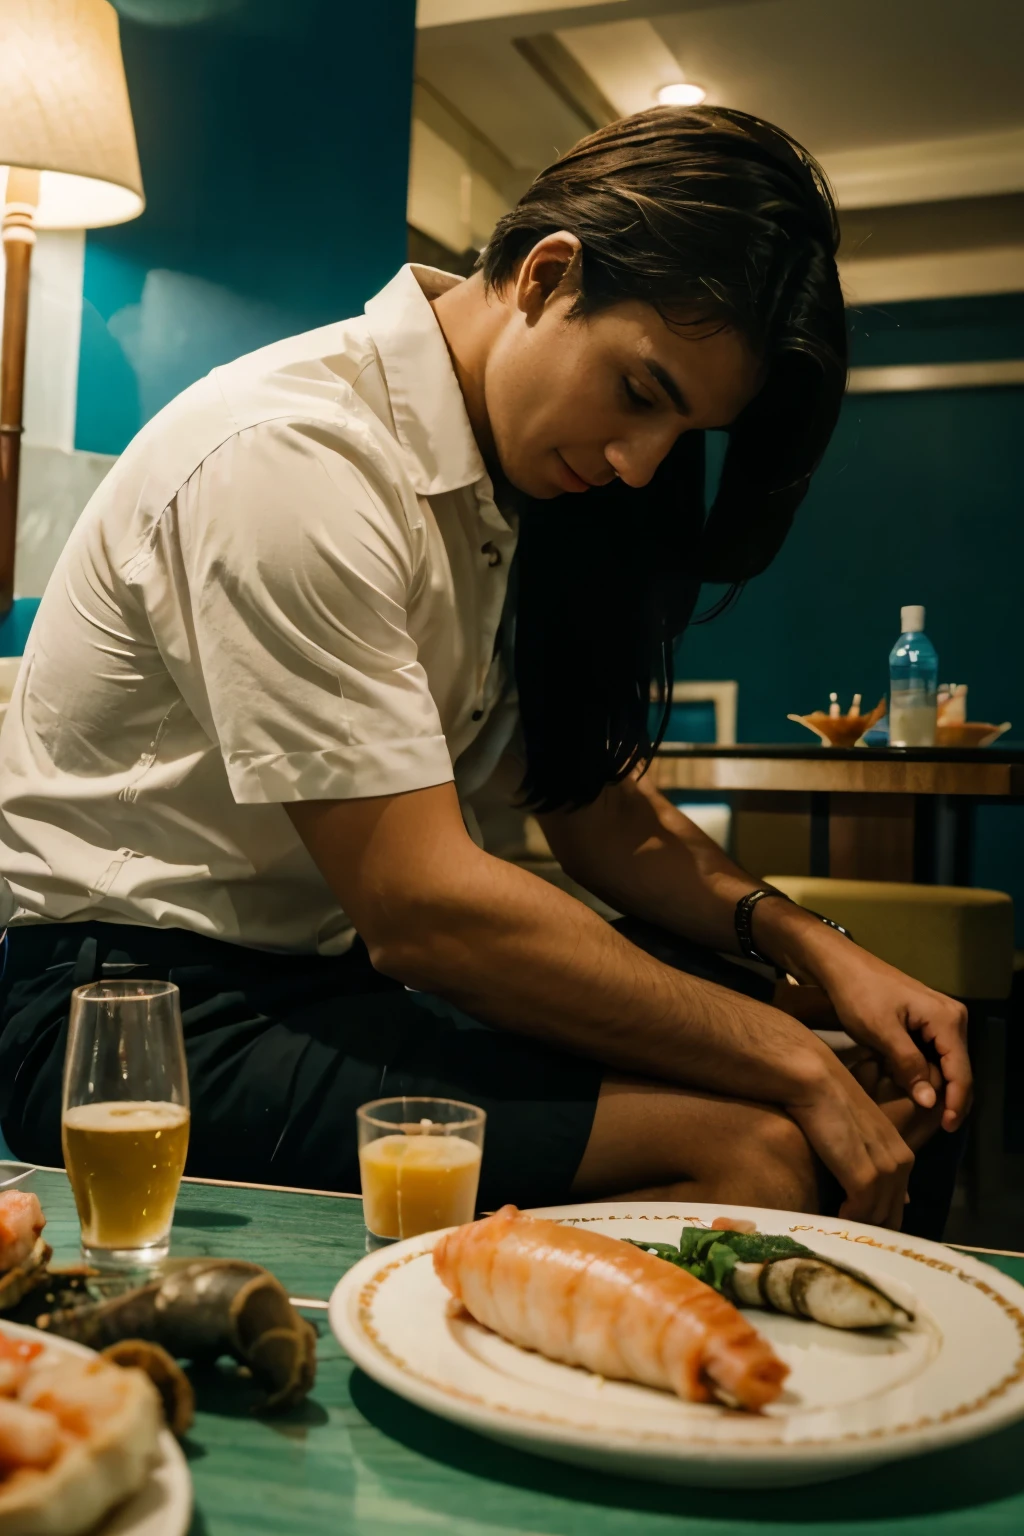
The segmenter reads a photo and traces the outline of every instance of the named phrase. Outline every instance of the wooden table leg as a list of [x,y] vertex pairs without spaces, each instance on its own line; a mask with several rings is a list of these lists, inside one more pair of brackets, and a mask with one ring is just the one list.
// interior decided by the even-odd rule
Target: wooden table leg
[[[934,843],[932,871],[919,877],[946,885],[967,886],[972,882],[974,820],[975,804],[968,796],[933,796]],[[921,821],[922,800],[918,799],[918,820]]]
[[829,874],[834,878],[899,881],[913,881],[915,877],[915,797],[911,795],[861,794],[832,794],[829,807]]
[[815,792],[810,795],[810,874],[815,877],[828,877],[830,873],[830,794],[822,792]]

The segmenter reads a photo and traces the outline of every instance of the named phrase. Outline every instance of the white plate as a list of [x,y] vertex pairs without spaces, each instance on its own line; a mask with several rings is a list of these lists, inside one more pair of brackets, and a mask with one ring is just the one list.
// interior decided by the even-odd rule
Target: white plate
[[858,1335],[759,1310],[750,1317],[792,1370],[781,1399],[760,1415],[683,1402],[672,1395],[630,1383],[607,1381],[512,1345],[468,1318],[449,1319],[446,1290],[433,1272],[431,1250],[440,1233],[400,1242],[361,1260],[334,1288],[329,1315],[333,1332],[357,1364],[378,1382],[420,1406],[488,1436],[549,1457],[645,1478],[708,1486],[780,1487],[835,1478],[895,1459],[969,1441],[1024,1416],[1024,1288],[992,1268],[931,1242],[840,1220],[732,1206],[625,1203],[557,1207],[535,1213],[616,1236],[677,1243],[683,1225],[706,1226],[723,1213],[753,1220],[761,1232],[790,1234],[816,1251],[854,1265],[910,1299],[919,1319],[912,1331]]
[[[191,1522],[192,1508],[192,1480],[183,1454],[172,1434],[165,1428],[160,1433],[158,1444],[159,1458],[139,1492],[110,1514],[97,1529],[93,1536],[186,1536]],[[93,1357],[96,1352],[77,1343],[42,1333],[38,1330],[0,1321],[0,1331],[11,1337],[23,1338],[36,1343],[44,1340],[46,1347],[42,1359],[64,1353],[80,1357]]]
[[0,1191],[13,1187],[27,1179],[36,1170],[35,1166],[8,1160],[0,1160]]

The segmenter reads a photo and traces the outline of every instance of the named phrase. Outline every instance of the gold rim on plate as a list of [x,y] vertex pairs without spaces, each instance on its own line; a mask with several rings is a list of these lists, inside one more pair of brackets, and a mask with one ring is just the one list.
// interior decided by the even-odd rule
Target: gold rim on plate
[[[783,1437],[727,1440],[695,1433],[689,1420],[679,1434],[617,1426],[614,1434],[635,1442],[677,1445],[683,1438],[688,1445],[706,1445],[727,1454],[733,1447],[752,1448],[784,1447],[796,1451],[810,1447],[824,1447],[865,1443],[935,1428],[978,1413],[1024,1379],[1024,1311],[983,1279],[935,1256],[872,1238],[806,1223],[789,1225],[789,1232],[811,1232],[898,1255],[944,1273],[973,1288],[1002,1311],[1016,1329],[1018,1353],[1009,1371],[982,1395],[933,1415],[924,1415],[906,1423],[881,1426],[862,1432],[848,1431],[832,1436]],[[413,1262],[430,1258],[431,1249],[420,1249],[384,1263],[360,1289],[357,1306],[358,1323],[364,1335],[385,1361],[408,1377],[453,1400],[542,1426],[554,1425],[580,1433],[605,1434],[608,1426],[519,1407],[474,1393],[428,1375],[394,1352],[379,1334],[372,1316],[376,1294],[389,1276]],[[560,1224],[569,1225],[620,1220],[703,1224],[703,1218],[676,1214],[653,1215],[624,1213],[562,1218]]]

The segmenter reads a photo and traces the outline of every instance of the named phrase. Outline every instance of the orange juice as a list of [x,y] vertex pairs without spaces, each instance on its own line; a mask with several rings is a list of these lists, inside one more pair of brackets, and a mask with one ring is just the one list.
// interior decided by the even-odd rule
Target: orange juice
[[465,1139],[454,1135],[389,1134],[364,1144],[359,1152],[365,1227],[374,1235],[383,1238],[403,1238],[471,1221],[474,1216],[482,1149]]

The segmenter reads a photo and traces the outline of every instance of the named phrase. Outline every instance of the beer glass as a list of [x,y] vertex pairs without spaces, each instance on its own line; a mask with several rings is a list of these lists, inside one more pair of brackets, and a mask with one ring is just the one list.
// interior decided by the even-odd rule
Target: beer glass
[[189,1136],[189,1096],[178,987],[168,982],[143,980],[99,981],[76,989],[72,996],[63,1085],[62,1139],[65,1161],[81,1224],[83,1258],[99,1266],[148,1264],[167,1256],[176,1197],[184,1168]]

